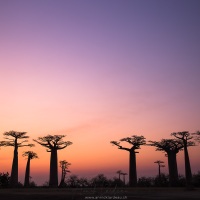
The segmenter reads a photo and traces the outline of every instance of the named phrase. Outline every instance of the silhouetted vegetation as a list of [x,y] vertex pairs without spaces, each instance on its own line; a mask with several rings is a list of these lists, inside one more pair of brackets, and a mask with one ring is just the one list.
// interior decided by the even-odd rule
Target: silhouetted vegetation
[[60,163],[61,171],[61,180],[59,186],[60,187],[64,187],[65,185],[65,178],[68,171],[69,174],[70,171],[68,169],[69,165],[71,165],[71,163],[69,163],[65,160],[63,160],[58,163]]
[[0,173],[0,188],[8,188],[9,187],[10,179],[9,173],[8,172],[6,173]]
[[184,131],[182,132],[175,132],[171,134],[173,136],[179,140],[183,142],[184,152],[185,168],[186,183],[189,188],[192,184],[192,173],[190,163],[189,155],[187,147],[189,146],[193,146],[195,145],[194,141],[189,141],[193,139],[193,137],[188,131]]
[[[130,160],[129,167],[129,182],[126,184],[126,177],[127,173],[125,173],[120,170],[116,171],[118,177],[113,177],[112,179],[108,179],[104,174],[100,174],[90,179],[83,177],[79,178],[77,175],[73,175],[66,177],[66,174],[70,172],[68,168],[71,163],[69,163],[65,160],[61,160],[59,163],[61,168],[61,179],[59,187],[68,188],[95,188],[124,187],[128,186],[151,187],[158,187],[179,186],[177,187],[191,186],[200,187],[200,171],[196,174],[192,175],[189,158],[188,150],[187,147],[195,145],[194,140],[199,142],[200,135],[199,131],[193,134],[186,131],[181,132],[177,132],[170,134],[176,138],[174,139],[163,139],[160,141],[149,141],[148,145],[156,147],[156,150],[165,152],[168,160],[169,175],[161,173],[161,167],[164,167],[163,161],[158,160],[154,162],[158,165],[158,175],[154,177],[140,177],[137,181],[136,158],[136,154],[141,145],[146,145],[146,141],[144,136],[139,136],[133,135],[132,137],[122,138],[119,142],[115,141],[111,141],[112,144],[118,147],[118,149],[129,151]],[[37,187],[36,182],[31,181],[30,170],[30,161],[35,158],[38,158],[36,153],[32,151],[27,151],[22,154],[28,157],[27,162],[24,183],[24,185],[18,181],[18,148],[26,146],[31,147],[35,145],[31,144],[26,144],[28,136],[26,136],[26,132],[9,131],[4,133],[5,138],[8,141],[0,141],[0,146],[14,146],[14,154],[11,173],[10,177],[8,173],[0,173],[0,188],[13,187]],[[47,148],[47,152],[51,152],[50,163],[50,180],[44,184],[43,187],[58,187],[58,165],[57,150],[63,149],[72,144],[70,141],[63,141],[64,135],[48,135],[44,137],[39,137],[35,142]],[[176,155],[180,150],[184,150],[185,166],[185,177],[178,174]],[[121,142],[126,142],[132,146],[129,148],[121,146]],[[23,141],[19,142],[19,139],[24,139]]]
[[58,187],[58,165],[57,150],[59,150],[63,149],[72,144],[73,143],[69,141],[65,141],[61,140],[66,136],[64,135],[48,135],[44,137],[39,137],[38,140],[34,140],[34,141],[43,146],[47,148],[48,150],[46,151],[51,153],[50,162],[50,173],[49,186],[52,187]]
[[173,139],[163,139],[159,142],[155,141],[149,141],[149,145],[151,146],[155,146],[156,147],[156,151],[163,151],[167,153],[168,160],[169,178],[170,186],[176,186],[178,181],[178,171],[176,155],[183,147],[184,146],[182,141],[177,140]]
[[29,141],[28,140],[24,140],[20,142],[17,141],[21,139],[26,139],[30,137],[25,135],[28,133],[24,132],[9,131],[4,133],[5,139],[7,139],[7,141],[2,141],[3,145],[6,146],[13,146],[14,148],[14,153],[12,166],[10,182],[11,187],[18,187],[18,149],[19,147],[23,147],[27,146],[32,147],[35,145],[33,144],[23,144]]
[[[26,187],[30,187],[30,161],[35,158],[38,158],[37,154],[35,152],[31,151],[27,151],[23,153],[23,156],[27,156],[28,157],[27,162],[25,174],[24,186]],[[33,186],[33,183],[32,184]]]
[[129,162],[129,185],[132,186],[136,186],[137,184],[137,177],[136,160],[136,153],[140,153],[135,151],[138,149],[140,149],[140,146],[146,144],[146,142],[144,136],[138,136],[134,135],[131,137],[122,138],[120,141],[122,142],[126,142],[132,145],[132,147],[130,148],[121,147],[120,142],[115,141],[111,141],[112,144],[118,146],[118,149],[125,150],[129,152],[130,161]]

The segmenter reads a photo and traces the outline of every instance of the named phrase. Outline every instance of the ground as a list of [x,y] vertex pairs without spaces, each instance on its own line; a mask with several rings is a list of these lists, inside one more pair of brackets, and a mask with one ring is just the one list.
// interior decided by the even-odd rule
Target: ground
[[200,198],[200,188],[196,188],[191,190],[188,190],[184,188],[110,188],[104,189],[106,188],[75,189],[71,189],[67,188],[63,189],[57,188],[52,189],[48,188],[32,188],[28,189],[22,188],[17,189],[0,189],[0,199],[3,200],[61,200],[86,200],[90,199],[100,200],[109,199],[136,200],[194,200],[192,199],[199,200]]

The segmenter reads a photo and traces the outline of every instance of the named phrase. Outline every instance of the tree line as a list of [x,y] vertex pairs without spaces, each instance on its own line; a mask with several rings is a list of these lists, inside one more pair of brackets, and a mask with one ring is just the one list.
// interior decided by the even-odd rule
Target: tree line
[[[68,141],[63,141],[64,136],[66,135],[49,135],[32,140],[39,144],[47,148],[47,152],[50,152],[50,170],[49,187],[57,187],[58,185],[58,160],[57,151],[63,149],[72,144],[72,142]],[[0,141],[0,146],[4,146],[6,147],[10,146],[14,147],[14,153],[11,171],[10,181],[10,186],[13,187],[17,187],[18,185],[18,148],[20,147],[24,147],[26,146],[31,147],[35,146],[34,144],[30,143],[29,144],[27,139],[30,137],[26,135],[28,133],[24,132],[10,131],[4,133],[5,139],[8,139],[5,141]],[[30,163],[31,159],[38,158],[37,154],[32,151],[28,151],[23,154],[23,156],[28,156],[25,175],[24,186],[29,188],[30,184]]]
[[[190,133],[187,131],[182,132],[175,132],[170,135],[174,137],[171,139],[163,139],[160,141],[151,141],[151,140],[147,142],[145,136],[140,136],[134,135],[130,137],[123,138],[119,141],[111,141],[110,143],[118,147],[118,149],[128,151],[129,153],[129,186],[132,187],[136,186],[141,183],[141,179],[137,180],[136,155],[138,152],[142,145],[154,146],[156,149],[156,151],[161,151],[165,152],[168,159],[169,181],[169,186],[177,186],[179,181],[178,169],[177,164],[176,156],[179,151],[184,150],[185,174],[186,186],[189,187],[193,186],[192,179],[192,173],[191,169],[189,156],[188,151],[188,147],[196,145],[200,140],[200,132]],[[43,137],[38,137],[38,139],[33,139],[33,141],[39,144],[47,149],[47,152],[50,152],[50,171],[48,187],[58,187],[58,158],[57,151],[65,148],[72,144],[72,142],[62,140],[66,135],[48,135]],[[14,147],[14,152],[10,178],[9,179],[9,183],[10,187],[18,187],[18,147],[32,147],[36,145],[27,142],[29,137],[26,132],[9,131],[4,133],[3,134],[6,140],[0,142],[0,146],[4,146],[6,147],[10,146]],[[24,187],[30,187],[30,164],[31,160],[38,157],[37,153],[31,151],[27,151],[22,155],[27,157],[26,171],[25,172]],[[60,161],[61,173],[61,181],[59,185],[61,187],[66,184],[65,180],[67,172],[71,172],[67,169],[71,163],[69,163],[65,160]],[[120,171],[117,172],[119,176],[118,181],[122,181],[125,185],[125,177],[127,174]],[[160,168],[163,162],[158,160],[159,161],[154,162],[158,164],[159,172],[158,181],[159,179],[161,183],[161,177]],[[123,147],[121,144],[123,142],[127,142],[132,146],[129,148]],[[1,177],[7,178],[9,174],[1,174]],[[120,177],[122,174],[124,178],[123,182]]]
[[[137,150],[141,148],[142,144],[143,145],[153,146],[156,147],[156,151],[161,151],[165,152],[168,159],[169,181],[169,185],[172,186],[177,186],[178,182],[178,172],[177,161],[176,156],[179,151],[183,150],[184,152],[185,171],[186,185],[188,187],[192,187],[193,183],[192,182],[192,174],[189,156],[188,149],[188,147],[196,145],[195,141],[200,142],[200,132],[198,131],[194,133],[190,133],[187,131],[184,131],[180,132],[175,132],[171,133],[172,139],[163,139],[160,141],[150,141],[146,142],[146,138],[144,136],[140,136],[134,135],[131,137],[122,138],[119,142],[117,141],[111,141],[111,145],[112,144],[116,146],[121,150],[125,150],[129,152],[129,185],[131,186],[135,186],[137,185],[137,181],[136,158],[136,153],[140,153]],[[131,148],[126,148],[121,145],[121,142],[126,142],[130,144],[131,144]],[[160,164],[159,162],[159,168],[161,165]]]

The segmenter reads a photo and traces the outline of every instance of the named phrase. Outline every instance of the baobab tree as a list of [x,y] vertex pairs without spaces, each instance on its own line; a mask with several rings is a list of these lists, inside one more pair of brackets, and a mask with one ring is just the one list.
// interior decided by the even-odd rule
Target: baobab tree
[[50,160],[50,175],[49,186],[52,187],[58,187],[58,165],[57,150],[59,150],[63,149],[72,144],[72,142],[68,141],[63,141],[63,138],[66,136],[64,135],[49,135],[42,137],[38,137],[38,139],[34,141],[43,146],[47,148],[47,152],[49,152],[51,153]]
[[174,132],[170,134],[179,140],[183,143],[184,151],[185,168],[186,184],[187,188],[188,187],[192,185],[191,181],[192,183],[192,175],[190,163],[189,155],[187,147],[192,146],[196,145],[195,144],[194,141],[188,141],[193,139],[193,137],[188,131],[185,131],[181,132]]
[[125,175],[126,177],[127,173],[121,172],[121,175],[123,175],[123,179],[124,185],[126,184]]
[[116,172],[119,176],[119,181],[121,181],[121,177],[120,179],[122,172],[123,171],[119,170]]
[[[115,141],[111,141],[112,144],[118,146],[118,149],[125,150],[129,152],[129,185],[132,187],[137,185],[137,177],[136,160],[136,153],[139,153],[135,151],[137,150],[138,148],[139,150],[141,145],[145,145],[146,143],[144,136],[140,136],[134,135],[132,137],[128,137],[124,138],[121,139],[120,142]],[[132,145],[132,147],[130,148],[122,147],[120,143],[121,142],[126,142]]]
[[197,131],[194,133],[191,134],[194,135],[194,139],[198,142],[200,143],[200,131]]
[[159,164],[158,165],[158,173],[159,181],[161,184],[161,167],[165,167],[166,166],[162,164],[165,162],[158,160],[153,163]]
[[[26,147],[24,146],[32,147],[35,145],[33,144],[23,144],[29,141],[27,140],[25,140],[29,138],[29,136],[25,135],[28,133],[24,132],[22,132],[12,131],[14,130],[7,132],[4,133],[5,139],[9,140],[7,141],[2,141],[5,147],[6,146],[13,146],[14,148],[14,154],[13,158],[11,174],[10,183],[11,187],[16,187],[18,184],[18,148],[21,147]],[[21,140],[20,139],[26,139],[24,140],[20,142],[17,140]]]
[[71,163],[70,163],[65,160],[61,160],[59,163],[60,163],[61,171],[61,179],[59,187],[63,187],[65,182],[65,178],[68,171],[69,174],[70,171],[68,169],[69,165],[71,165]]
[[161,169],[159,168],[164,167],[165,167],[165,165],[161,165],[165,162],[158,160],[153,163],[159,164],[158,165],[158,175],[160,180],[161,176]]
[[159,142],[155,141],[149,141],[149,144],[147,145],[154,146],[155,146],[157,151],[163,151],[167,153],[168,160],[169,178],[170,186],[174,186],[177,184],[178,180],[178,174],[177,161],[176,156],[179,151],[183,149],[183,145],[184,146],[182,141],[173,139],[163,139]]
[[24,158],[25,156],[29,157],[27,158],[27,162],[25,174],[24,186],[27,187],[31,186],[30,185],[30,161],[33,159],[38,158],[37,154],[35,152],[31,151],[27,151],[23,153]]

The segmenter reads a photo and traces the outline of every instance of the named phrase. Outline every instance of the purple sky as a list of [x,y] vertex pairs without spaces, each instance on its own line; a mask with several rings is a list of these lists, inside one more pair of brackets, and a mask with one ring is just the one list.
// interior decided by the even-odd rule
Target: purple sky
[[[134,0],[130,1],[106,0],[97,1],[37,0],[0,0],[0,89],[1,93],[0,104],[0,117],[1,125],[0,129],[2,133],[13,129],[27,131],[32,138],[51,133],[58,133],[70,130],[68,141],[72,136],[76,148],[76,137],[84,140],[81,135],[76,136],[77,132],[83,132],[89,139],[92,133],[94,138],[104,138],[103,142],[114,140],[133,134],[143,134],[149,140],[160,139],[169,136],[170,132],[187,130],[193,132],[199,129],[200,115],[200,86],[199,82],[200,72],[200,1],[190,0]],[[118,151],[112,147],[114,154]]]

